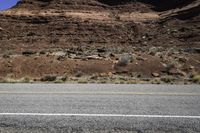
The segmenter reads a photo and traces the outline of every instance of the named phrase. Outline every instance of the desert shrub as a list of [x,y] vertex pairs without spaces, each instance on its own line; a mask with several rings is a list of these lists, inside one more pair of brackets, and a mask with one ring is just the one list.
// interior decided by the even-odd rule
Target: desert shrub
[[154,47],[151,47],[149,50],[149,54],[154,56],[158,51],[158,48]]
[[56,80],[64,82],[68,80],[68,76],[66,75],[58,77],[57,76]]
[[36,52],[31,50],[25,50],[27,51],[23,51],[22,54],[22,55],[29,56],[35,54],[36,54]]
[[2,57],[5,58],[10,58],[10,56],[11,54],[7,52],[8,53],[4,53]]
[[30,83],[31,80],[29,79],[31,78],[25,77],[23,78],[18,82],[26,83]]
[[163,47],[151,47],[150,49],[149,47],[149,52],[148,53],[153,56],[154,56],[158,53],[163,51],[164,50]]
[[170,83],[174,81],[175,79],[171,76],[165,76],[161,78],[161,82],[162,81],[166,83]]
[[117,63],[118,66],[126,66],[127,65],[134,60],[134,59],[133,55],[129,54],[122,54],[124,55],[120,55],[122,56],[120,57],[118,62]]
[[192,79],[194,81],[192,82],[199,83],[200,83],[200,74],[196,74],[198,75],[194,75]]
[[[155,84],[161,84],[161,82],[160,78],[156,78],[150,81],[152,82],[150,83]],[[169,83],[168,79],[167,80]],[[166,80],[165,78],[164,80]]]
[[77,71],[75,75],[75,77],[82,77],[83,76],[83,72],[79,71]]
[[51,82],[56,80],[57,76],[53,75],[46,75],[40,79],[42,80],[40,81],[47,82],[47,81]]
[[65,82],[66,80],[67,82],[68,77],[69,76],[64,76],[60,79]]

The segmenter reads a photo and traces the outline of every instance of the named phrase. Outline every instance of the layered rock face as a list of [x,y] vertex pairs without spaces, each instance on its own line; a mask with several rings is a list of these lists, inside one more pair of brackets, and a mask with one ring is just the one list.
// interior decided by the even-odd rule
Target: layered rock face
[[[162,45],[157,43],[158,42],[156,38],[162,39],[160,43],[165,39],[170,39],[173,41],[179,42],[179,45],[185,46],[185,42],[178,38],[164,33],[162,26],[155,21],[159,21],[159,14],[163,13],[159,11],[165,11],[167,17],[174,13],[176,18],[184,18],[184,16],[188,18],[193,17],[194,13],[189,13],[195,10],[195,17],[198,16],[199,10],[198,1],[184,0],[183,1],[173,0],[166,1],[162,0],[158,0],[154,1],[150,0],[96,0],[22,0],[14,9],[1,13],[0,16],[1,21],[0,26],[1,27],[0,34],[1,40],[0,51],[10,50],[14,52],[20,52],[26,49],[32,49],[39,50],[49,48],[67,48],[75,46],[87,46],[91,47],[104,46],[111,47],[120,45],[122,47],[133,46],[137,47],[146,46],[145,41],[142,43],[142,37],[147,33],[149,37],[148,43],[151,45]],[[186,6],[193,5],[190,3],[197,3],[194,9]],[[182,10],[176,12],[177,8],[180,9],[186,7],[184,14]],[[191,24],[190,27],[197,28],[198,30],[198,25],[195,26]],[[162,43],[163,47],[170,44]],[[194,28],[194,35],[198,32]],[[179,27],[179,25],[173,24],[172,26]],[[164,34],[161,36],[158,34]],[[199,23],[199,21],[194,23]]]

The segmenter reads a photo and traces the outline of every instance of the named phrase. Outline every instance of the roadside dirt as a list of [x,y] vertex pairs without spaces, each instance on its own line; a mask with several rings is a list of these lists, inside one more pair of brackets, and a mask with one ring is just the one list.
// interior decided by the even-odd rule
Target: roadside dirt
[[200,11],[200,0],[170,0],[166,1],[158,0],[84,0],[23,0],[14,8],[0,13],[0,81],[5,82],[11,79],[14,81],[25,77],[31,80],[38,81],[45,76],[54,75],[57,77],[67,76],[70,81],[77,78],[98,81],[98,76],[106,81],[112,81],[112,79],[122,79],[127,78],[127,82],[130,80],[144,80],[148,82],[158,83],[158,80],[165,82],[177,80],[186,81],[192,81],[194,77],[199,75],[200,71],[200,19],[199,15]]

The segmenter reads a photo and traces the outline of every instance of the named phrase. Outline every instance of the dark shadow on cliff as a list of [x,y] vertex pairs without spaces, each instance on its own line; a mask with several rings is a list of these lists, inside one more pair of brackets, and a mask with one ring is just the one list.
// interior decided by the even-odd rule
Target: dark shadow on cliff
[[149,4],[153,6],[153,10],[158,11],[164,11],[176,8],[180,8],[195,1],[196,0],[97,0],[100,2],[109,6],[115,6],[131,3],[137,2],[141,2],[147,4]]

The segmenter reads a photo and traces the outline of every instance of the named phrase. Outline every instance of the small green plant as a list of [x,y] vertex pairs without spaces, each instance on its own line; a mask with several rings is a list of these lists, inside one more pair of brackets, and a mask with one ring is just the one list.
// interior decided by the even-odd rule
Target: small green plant
[[108,82],[105,80],[101,80],[100,83],[102,84],[106,84]]
[[196,74],[198,75],[194,75],[192,79],[194,81],[192,82],[199,83],[200,83],[200,74]]
[[30,81],[30,78],[26,77],[22,78],[17,82],[24,83],[30,83],[31,79]]
[[152,80],[151,83],[154,84],[161,84],[161,79],[160,78],[156,78]]
[[161,78],[161,82],[162,81],[166,83],[172,83],[175,79],[171,76],[165,76]]

